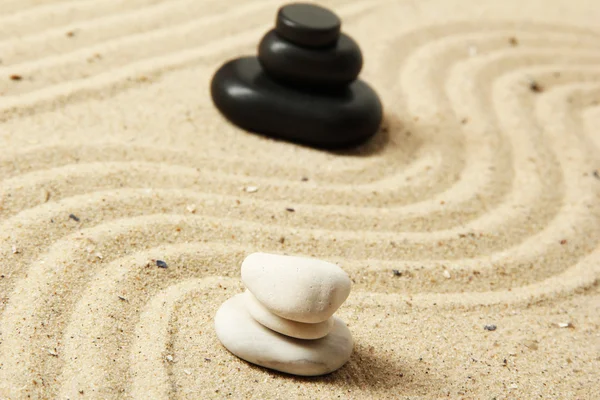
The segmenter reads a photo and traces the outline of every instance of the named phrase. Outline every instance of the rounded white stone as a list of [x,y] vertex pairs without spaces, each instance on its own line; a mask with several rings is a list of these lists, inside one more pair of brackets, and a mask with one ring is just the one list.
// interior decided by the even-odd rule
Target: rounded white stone
[[322,375],[335,371],[344,365],[349,359],[353,349],[353,340],[350,332],[344,322],[338,318],[334,316],[334,324],[330,333],[321,339],[311,340],[305,340],[288,337],[265,327],[252,318],[246,308],[244,294],[240,294],[231,298],[221,305],[215,316],[215,331],[220,342],[232,353],[238,357],[251,363],[290,374],[305,376],[313,376]]
[[319,259],[263,253],[253,253],[244,260],[241,267],[241,273],[242,281],[263,306],[273,313],[283,318],[304,323],[318,323],[328,320],[347,298],[351,289],[351,281],[348,275],[337,265]]
[[334,323],[333,316],[323,322],[311,324],[294,321],[282,318],[272,313],[260,303],[250,291],[246,291],[244,294],[246,307],[251,316],[258,322],[268,328],[285,335],[296,338],[310,340],[322,338],[330,332]]

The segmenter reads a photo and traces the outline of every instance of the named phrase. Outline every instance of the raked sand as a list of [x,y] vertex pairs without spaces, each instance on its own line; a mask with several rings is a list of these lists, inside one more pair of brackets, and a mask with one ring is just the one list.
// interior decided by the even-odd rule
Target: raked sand
[[[384,398],[397,399],[600,399],[600,33],[598,0],[490,1],[464,0],[323,0],[343,18],[343,29],[359,42],[366,60],[361,76],[380,93],[386,113],[384,128],[371,143],[354,151],[328,153],[248,134],[225,122],[211,103],[208,87],[212,73],[228,58],[255,53],[260,36],[272,26],[279,1],[179,0],[4,0],[0,10],[0,399],[81,399],[253,398],[260,399]],[[352,293],[337,315],[348,323],[356,344],[352,358],[342,369],[324,378],[299,379],[246,364],[223,349],[215,335],[212,318],[221,303],[242,290],[239,267],[246,254],[257,251],[312,256],[339,264],[354,280]],[[167,269],[155,266],[157,258],[169,264]]]

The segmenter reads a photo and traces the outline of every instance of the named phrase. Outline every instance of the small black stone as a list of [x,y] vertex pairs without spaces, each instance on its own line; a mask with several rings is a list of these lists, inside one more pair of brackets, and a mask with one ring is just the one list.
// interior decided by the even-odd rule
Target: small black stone
[[316,49],[302,47],[283,39],[272,30],[264,36],[259,45],[258,52],[258,58],[268,75],[284,83],[299,86],[308,85],[316,87],[339,86],[348,84],[357,78],[361,70],[363,63],[362,55],[358,44],[349,36],[342,34],[334,46]]
[[312,47],[317,47],[328,46],[334,44],[338,38],[341,28],[341,22],[338,16],[329,10],[325,8],[312,4],[302,3],[295,3],[281,7],[278,12],[276,22],[276,30],[279,35],[288,40],[301,46]]
[[211,84],[211,93],[214,103],[224,116],[237,125],[246,130],[290,141],[322,148],[339,148],[348,147],[363,142],[377,132],[382,118],[382,106],[377,95],[369,85],[359,79],[344,87],[336,90],[324,91],[309,91],[283,85],[272,79],[265,73],[256,57],[243,57],[226,62],[215,74]]
[[340,19],[332,12],[324,8],[310,4],[295,3],[279,8],[275,28],[266,33],[259,46],[258,57],[241,57],[227,62],[216,71],[211,83],[211,95],[214,104],[230,122],[247,131],[314,147],[330,149],[338,149],[361,144],[378,132],[382,117],[382,105],[377,95],[369,85],[358,79],[363,63],[362,55],[358,44],[350,37],[342,33]]

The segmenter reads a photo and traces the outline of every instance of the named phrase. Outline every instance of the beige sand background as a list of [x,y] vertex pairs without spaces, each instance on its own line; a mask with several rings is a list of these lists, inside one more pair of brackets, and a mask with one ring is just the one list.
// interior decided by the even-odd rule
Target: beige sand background
[[[329,398],[600,399],[600,133],[600,9],[596,0],[483,1],[473,0],[322,0],[343,17],[343,29],[358,41],[366,58],[362,77],[376,88],[387,109],[384,129],[371,143],[355,151],[328,153],[248,134],[228,124],[213,107],[207,90],[212,73],[228,58],[255,53],[260,36],[271,27],[279,1],[160,0],[3,0],[0,11],[0,399]],[[312,256],[339,263],[354,279],[353,293],[337,314],[347,321],[357,343],[349,364],[325,378],[300,379],[254,367],[230,355],[216,339],[211,321],[220,303],[241,290],[238,265],[253,250]],[[168,269],[156,268],[155,259],[167,261]],[[244,192],[246,186],[258,186],[256,193]]]

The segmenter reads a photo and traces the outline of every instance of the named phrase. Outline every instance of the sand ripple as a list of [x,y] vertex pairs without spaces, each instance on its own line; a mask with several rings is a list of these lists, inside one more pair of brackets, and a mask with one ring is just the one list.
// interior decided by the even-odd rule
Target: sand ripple
[[[4,132],[0,136],[5,151],[0,157],[0,259],[0,394],[16,399],[26,394],[43,397],[76,398],[84,393],[94,398],[162,398],[218,394],[219,376],[236,371],[212,335],[212,317],[219,303],[240,289],[237,267],[246,254],[257,250],[317,256],[341,264],[356,284],[344,312],[351,322],[384,312],[399,318],[408,305],[418,314],[443,309],[475,310],[482,306],[531,304],[549,299],[560,299],[593,287],[600,277],[600,142],[597,134],[600,94],[600,33],[566,24],[518,23],[509,20],[438,22],[433,18],[416,27],[397,27],[398,10],[387,1],[324,2],[337,8],[366,53],[364,77],[378,89],[386,106],[386,121],[379,136],[359,150],[329,154],[245,134],[224,123],[206,97],[209,75],[223,59],[251,50],[268,25],[278,1],[233,3],[218,1],[104,1],[6,2],[0,6],[0,76],[22,76],[22,80],[0,79],[0,117]],[[398,368],[371,360],[372,371],[362,369],[370,354],[363,347],[340,374],[359,391],[370,385],[364,376]],[[251,369],[248,379],[265,379],[260,369]],[[391,388],[381,384],[366,389],[383,393]],[[155,259],[167,260],[169,269],[156,268]],[[358,338],[367,329],[355,322]],[[256,194],[243,191],[246,186],[258,186]],[[408,386],[409,393],[421,393],[418,386]],[[204,354],[194,343],[208,346]]]

